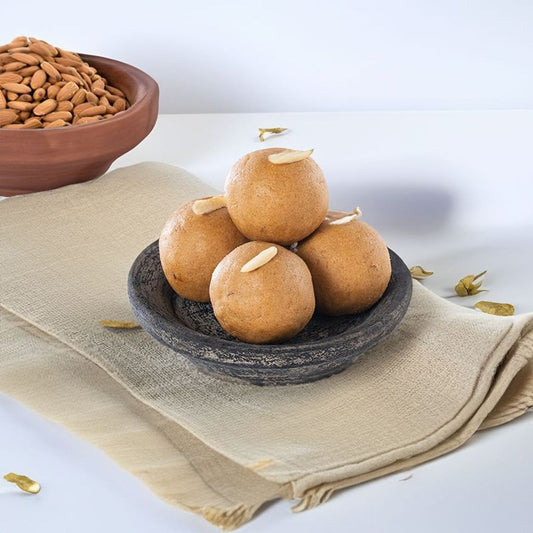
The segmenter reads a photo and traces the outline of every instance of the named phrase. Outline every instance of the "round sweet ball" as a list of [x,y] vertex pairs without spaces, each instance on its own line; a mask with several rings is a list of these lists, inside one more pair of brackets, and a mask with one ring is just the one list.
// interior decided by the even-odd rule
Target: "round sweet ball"
[[297,253],[306,263],[312,275],[318,312],[334,316],[361,312],[369,308],[379,300],[387,288],[391,275],[391,266],[389,253],[385,242],[375,229],[364,222],[357,220],[357,215],[346,213],[342,217],[338,211],[330,214],[312,235],[299,244]]
[[213,273],[210,286],[210,295],[214,313],[221,326],[234,337],[249,343],[278,343],[291,338],[304,328],[313,315],[315,304],[311,275],[303,260],[294,253],[278,245],[260,241],[253,241],[242,245],[235,249],[220,262]]
[[205,213],[196,213],[193,207],[196,201],[190,201],[181,206],[167,221],[161,233],[159,241],[159,249],[161,264],[166,278],[174,291],[184,298],[200,302],[209,302],[209,285],[212,273],[220,260],[238,246],[248,241],[238,230],[233,223],[226,208],[222,207]]
[[[312,151],[304,152],[288,150],[281,148],[270,148],[249,153],[237,161],[231,169],[226,180],[225,189],[229,213],[239,230],[251,240],[261,240],[285,245],[289,245],[306,237],[318,227],[327,213],[329,198],[326,183],[321,169],[309,155]],[[271,162],[270,155],[275,162]]]

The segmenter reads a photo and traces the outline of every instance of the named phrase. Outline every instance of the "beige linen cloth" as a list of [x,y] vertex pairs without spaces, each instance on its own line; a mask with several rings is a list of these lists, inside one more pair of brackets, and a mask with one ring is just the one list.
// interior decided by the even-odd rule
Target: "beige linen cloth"
[[167,216],[186,200],[211,194],[213,190],[183,170],[157,163],[146,163],[114,171],[95,181],[0,201],[0,312],[0,390],[94,444],[143,481],[163,499],[200,514],[218,526],[231,530],[247,522],[264,502],[277,498],[294,499],[296,512],[324,503],[336,490],[413,466],[457,448],[479,429],[502,424],[524,413],[533,403],[533,315],[494,317],[449,303],[415,283],[412,302],[404,320],[388,338],[339,375],[310,384],[284,387],[262,387],[221,381],[205,375],[140,330],[107,330],[98,324],[101,319],[132,320],[126,289],[128,269],[140,251],[157,238]]

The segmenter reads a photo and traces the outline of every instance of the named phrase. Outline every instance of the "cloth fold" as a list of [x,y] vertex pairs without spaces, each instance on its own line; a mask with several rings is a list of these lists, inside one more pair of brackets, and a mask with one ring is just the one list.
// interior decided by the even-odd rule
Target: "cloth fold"
[[411,306],[397,330],[343,373],[311,384],[285,387],[263,387],[222,381],[202,373],[140,330],[108,331],[97,323],[102,319],[132,319],[126,292],[127,273],[133,260],[144,247],[157,238],[166,218],[184,201],[216,192],[181,169],[157,163],[145,163],[114,171],[97,180],[0,202],[1,241],[0,390],[70,429],[84,439],[97,445],[166,500],[201,514],[220,527],[232,529],[248,521],[264,502],[277,498],[297,499],[294,511],[306,510],[326,501],[335,490],[410,467],[453,450],[469,439],[476,430],[508,422],[533,405],[533,314],[496,318],[449,303],[415,282]]

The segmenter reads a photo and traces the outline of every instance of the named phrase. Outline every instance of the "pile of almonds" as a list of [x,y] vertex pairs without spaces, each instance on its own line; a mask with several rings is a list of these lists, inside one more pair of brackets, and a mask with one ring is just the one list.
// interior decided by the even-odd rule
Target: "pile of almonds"
[[16,37],[11,43],[0,47],[0,129],[27,129],[54,128],[92,123],[115,116],[129,106],[127,99],[121,90],[108,84],[106,79],[76,53],[69,52],[32,37]]

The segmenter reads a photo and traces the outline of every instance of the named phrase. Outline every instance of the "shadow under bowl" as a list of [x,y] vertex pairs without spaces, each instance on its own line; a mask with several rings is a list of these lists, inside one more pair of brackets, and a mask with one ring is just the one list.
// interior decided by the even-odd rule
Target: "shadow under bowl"
[[137,68],[119,61],[97,56],[80,54],[83,60],[89,63],[113,86],[122,90],[130,103],[130,107],[114,117],[90,124],[70,126],[62,128],[25,130],[8,130],[0,128],[0,144],[2,151],[0,158],[0,196],[10,196],[46,190],[74,183],[84,182],[102,175],[116,159],[136,146],[150,133],[157,119],[159,95],[158,85],[151,77]]
[[283,344],[249,344],[233,338],[222,329],[215,318],[210,304],[194,302],[181,297],[174,292],[166,280],[160,262],[157,240],[138,255],[129,272],[128,289],[131,306],[141,326],[154,338],[194,364],[201,370],[220,378],[245,381],[257,385],[284,385],[310,382],[333,375],[350,366],[359,356],[378,343],[394,330],[406,312],[411,298],[412,288],[412,279],[408,268],[393,251],[389,251],[392,265],[392,276],[384,295],[373,307],[362,313],[337,317],[328,317],[315,314],[307,326],[296,336]]

